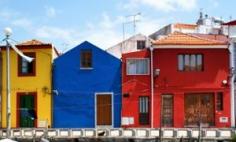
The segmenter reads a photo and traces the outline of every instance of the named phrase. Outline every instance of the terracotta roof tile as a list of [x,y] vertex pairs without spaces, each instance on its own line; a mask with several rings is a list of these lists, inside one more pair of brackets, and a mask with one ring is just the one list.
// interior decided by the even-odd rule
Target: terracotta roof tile
[[183,29],[194,29],[198,26],[195,24],[188,24],[180,23],[176,23],[175,25],[174,23],[174,28]]
[[19,44],[16,45],[21,46],[35,45],[51,45],[49,43],[45,43],[41,41],[34,39],[26,41],[25,41]]
[[214,39],[212,35],[202,36],[204,35],[190,34],[183,33],[177,32],[173,32],[175,33],[170,34],[164,38],[154,41],[153,45],[224,45],[228,44],[228,41],[224,39],[224,38],[220,36]]

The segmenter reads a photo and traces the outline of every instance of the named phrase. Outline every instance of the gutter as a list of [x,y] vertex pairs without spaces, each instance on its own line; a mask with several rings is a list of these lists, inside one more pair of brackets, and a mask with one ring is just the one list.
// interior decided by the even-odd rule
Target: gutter
[[235,48],[232,40],[231,40],[229,49],[230,55],[229,59],[230,61],[230,75],[231,73],[230,82],[230,96],[231,100],[230,98],[231,102],[230,100],[231,104],[231,127],[235,127],[235,106],[234,108],[235,104],[235,97],[234,92],[235,88],[234,84],[235,76],[234,70],[235,72],[234,61],[235,56],[234,53],[234,49],[235,51],[234,47]]
[[150,62],[151,66],[151,71],[150,69],[151,73],[151,77],[150,75],[151,79],[151,128],[153,128],[154,118],[154,79],[153,64],[153,55],[154,47],[153,49],[152,45],[148,48],[150,49],[151,59],[151,64]]

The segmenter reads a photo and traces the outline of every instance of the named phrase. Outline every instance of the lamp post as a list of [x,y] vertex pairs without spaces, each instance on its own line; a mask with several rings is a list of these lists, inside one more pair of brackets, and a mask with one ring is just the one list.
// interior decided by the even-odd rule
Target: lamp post
[[7,103],[6,112],[7,116],[6,114],[7,128],[7,138],[9,138],[11,134],[10,135],[11,123],[11,100],[10,83],[10,45],[8,41],[11,34],[12,34],[12,30],[9,28],[5,28],[4,31],[4,33],[6,37],[5,39],[6,43],[6,86],[7,84],[6,93],[6,97]]
[[10,48],[12,48],[17,54],[23,58],[28,62],[32,62],[34,58],[29,57],[24,55],[22,52],[9,42],[10,41],[9,37],[11,36],[12,32],[13,31],[9,28],[5,28],[4,31],[5,37],[4,41],[6,41],[6,100],[7,104],[6,109],[6,113],[7,129],[7,138],[10,138],[11,134],[10,131],[11,133],[11,97],[10,80]]

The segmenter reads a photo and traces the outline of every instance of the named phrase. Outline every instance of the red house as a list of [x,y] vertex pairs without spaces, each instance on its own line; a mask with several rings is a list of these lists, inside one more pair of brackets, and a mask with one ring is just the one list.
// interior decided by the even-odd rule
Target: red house
[[186,34],[182,33],[176,32],[154,42],[152,48],[146,50],[129,53],[122,55],[122,95],[122,127],[148,127],[157,128],[161,126],[164,127],[174,127],[178,128],[185,127],[197,127],[200,122],[202,127],[230,127],[230,85],[229,81],[231,76],[230,71],[230,61],[228,47],[228,40],[226,36],[219,35]]

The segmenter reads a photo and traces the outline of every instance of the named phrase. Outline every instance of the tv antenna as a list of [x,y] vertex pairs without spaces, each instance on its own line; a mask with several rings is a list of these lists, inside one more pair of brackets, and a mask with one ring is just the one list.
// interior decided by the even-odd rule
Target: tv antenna
[[136,18],[142,14],[139,12],[138,13],[130,15],[125,16],[125,20],[128,18],[132,18],[131,19],[130,21],[124,21],[123,24],[123,42],[125,39],[125,25],[129,24],[133,24],[133,33],[135,36],[136,32],[136,23],[140,21],[140,20]]

